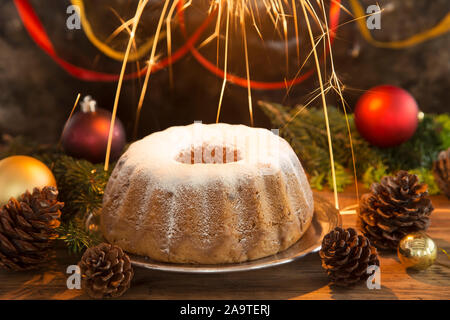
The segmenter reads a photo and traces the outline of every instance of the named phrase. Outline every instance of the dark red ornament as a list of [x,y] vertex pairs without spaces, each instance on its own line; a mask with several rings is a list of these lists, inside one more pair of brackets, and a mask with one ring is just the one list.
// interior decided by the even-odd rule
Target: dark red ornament
[[356,106],[354,117],[356,126],[360,134],[368,141],[372,144],[379,147],[391,147],[399,145],[410,139],[416,131],[418,123],[418,106],[413,96],[403,89],[390,85],[383,85],[372,88],[361,96]]
[[[112,114],[108,111],[96,107],[96,103],[91,97],[87,96],[81,104],[82,111],[74,114],[70,120],[66,124],[62,136],[62,145],[66,153],[77,158],[82,158],[94,163],[104,162],[105,158]],[[116,118],[114,127],[110,160],[113,161],[119,158],[126,142],[126,136],[124,128],[120,120]]]

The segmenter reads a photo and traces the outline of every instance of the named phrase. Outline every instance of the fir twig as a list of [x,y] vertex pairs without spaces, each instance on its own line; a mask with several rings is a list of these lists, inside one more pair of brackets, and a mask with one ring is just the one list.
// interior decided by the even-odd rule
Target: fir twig
[[70,216],[77,215],[85,216],[88,212],[93,212],[101,208],[103,194],[111,171],[105,172],[101,164],[93,164],[85,160],[75,159],[66,155],[62,155],[55,163],[53,171],[60,187],[61,196],[67,203],[67,207],[66,211]]
[[81,221],[77,219],[74,219],[69,221],[62,224],[57,230],[59,237],[58,239],[63,241],[67,246],[70,252],[75,253],[80,253],[86,249],[90,247],[94,246],[101,242],[99,238],[93,234],[86,231]]
[[[434,178],[428,173],[439,151],[444,150],[446,145],[450,144],[450,115],[426,115],[419,124],[415,134],[410,140],[399,146],[391,148],[379,148],[372,146],[358,134],[353,119],[353,115],[349,115],[352,137],[356,160],[356,169],[358,178],[362,178],[365,184],[368,185],[379,180],[382,176],[392,174],[399,170],[413,170],[420,173],[423,178],[427,180],[432,192],[438,192],[434,187]],[[273,126],[280,128],[280,133],[291,145],[309,174],[311,185],[320,190],[326,185],[330,185],[330,167],[328,151],[328,145],[323,111],[314,108],[304,109],[296,116],[296,112],[304,106],[290,109],[279,104],[260,101],[259,105],[272,122]],[[338,187],[340,191],[348,184],[352,183],[351,174],[353,169],[349,138],[344,114],[334,107],[328,108],[334,154],[338,176]]]

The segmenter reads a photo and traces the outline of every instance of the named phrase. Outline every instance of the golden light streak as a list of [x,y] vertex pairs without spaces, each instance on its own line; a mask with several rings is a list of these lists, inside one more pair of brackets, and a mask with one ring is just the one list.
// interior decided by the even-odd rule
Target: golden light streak
[[340,82],[337,76],[335,68],[334,63],[333,53],[331,45],[330,32],[323,2],[323,0],[321,0],[322,6],[322,11],[324,18],[326,30],[328,47],[329,47],[330,62],[332,71],[332,78],[335,83],[335,87],[340,98],[345,116],[347,129],[350,143],[350,147],[351,151],[355,188],[357,202],[359,206],[359,190],[357,181],[356,160],[353,143],[351,130],[347,112],[346,107],[345,99],[344,99]]
[[283,29],[284,38],[285,52],[285,60],[286,74],[290,73],[289,72],[289,58],[288,33],[288,29],[286,15],[283,4],[282,5],[281,0],[278,0],[278,5],[280,13],[281,22]]
[[[72,5],[77,5],[80,10],[80,16],[81,20],[82,28],[84,32],[92,44],[99,50],[106,55],[111,58],[116,60],[123,61],[125,57],[125,53],[116,50],[112,48],[106,43],[102,41],[96,36],[92,27],[87,17],[85,10],[84,2],[81,0],[71,0]],[[150,40],[144,44],[140,46],[138,51],[128,54],[127,61],[134,61],[139,59],[147,53],[152,43],[152,39],[148,39]]]
[[[119,30],[121,31],[126,30],[131,38],[132,32],[132,31],[129,26],[133,23],[133,19],[131,19],[125,22],[116,11],[112,8],[110,8],[110,9],[119,20],[122,23],[120,27],[119,26],[108,39],[111,38],[111,40],[118,35],[117,31]],[[133,41],[132,47],[134,51],[137,51],[136,38],[137,37],[132,37]],[[140,71],[140,61],[136,59],[136,67],[138,74]],[[133,138],[135,139],[137,135],[137,129],[135,126],[133,134]],[[140,88],[141,82],[141,77],[138,77],[138,82]],[[153,36],[151,41],[155,40]],[[107,40],[107,42],[110,41],[110,40]]]
[[[122,32],[125,30],[132,30],[128,28],[130,27],[129,26],[133,24],[133,18],[128,20],[129,21],[123,21],[123,20],[114,8],[109,8],[117,18],[121,21],[121,25],[114,30],[111,34],[105,41],[105,43],[109,43],[115,38]],[[149,48],[150,50],[150,45]]]
[[[131,19],[125,22],[120,16],[115,9],[111,8],[110,9],[113,13],[119,20],[121,22],[121,26],[116,29],[106,41],[106,43],[107,43],[116,37],[119,33],[117,33],[119,29],[121,31],[126,30],[131,37],[132,31],[130,28],[131,23],[132,24],[133,19]],[[133,42],[132,47],[134,52],[138,52],[137,51],[136,37],[133,37]],[[136,59],[136,67],[138,74],[140,70],[140,61]],[[140,85],[140,76],[138,79]],[[136,133],[134,133],[134,138],[136,135]],[[150,40],[153,41],[154,37]]]
[[327,103],[326,101],[323,82],[317,51],[315,47],[314,37],[310,23],[306,8],[305,0],[300,0],[300,4],[301,4],[309,34],[311,43],[313,50],[316,67],[318,77],[321,91],[322,104],[323,106],[326,125],[327,134],[329,149],[331,170],[333,182],[333,188],[335,204],[336,209],[339,209],[339,201],[337,191],[337,187],[334,158],[332,143],[330,126],[329,124]]
[[227,10],[226,28],[225,45],[224,69],[224,77],[221,91],[220,96],[219,102],[216,119],[216,123],[220,122],[219,121],[220,114],[223,100],[224,93],[227,81],[228,60],[228,50],[229,36],[229,32],[230,14],[231,16],[230,10]]
[[[261,40],[263,40],[263,36],[257,24],[256,19],[255,13],[253,9],[253,6],[250,6],[250,9],[252,21],[254,27],[257,33]],[[259,18],[259,9],[257,12]],[[254,0],[257,1],[259,0]]]
[[[148,0],[140,0],[135,14],[133,26],[127,46],[118,82],[114,103],[111,121],[108,139],[107,149],[105,159],[104,171],[108,171],[110,158],[112,139],[119,100],[125,71],[132,45],[134,36],[141,17],[143,11]],[[157,42],[157,38],[153,43]]]
[[219,65],[220,53],[220,36],[219,38],[220,33],[220,29],[222,12],[222,6],[220,2],[219,5],[218,12],[218,16],[217,20],[214,34],[212,36],[217,38],[216,58],[216,63],[217,67]]
[[[252,100],[249,56],[248,47],[246,25],[245,19],[248,14],[253,22],[253,26],[262,40],[263,37],[257,23],[259,19],[259,12],[258,7],[262,5],[265,9],[267,14],[273,22],[276,31],[281,34],[277,25],[281,23],[281,27],[285,45],[286,73],[289,69],[288,44],[288,23],[286,17],[287,16],[283,3],[288,6],[288,0],[213,0],[210,5],[209,12],[213,12],[214,8],[218,10],[218,16],[213,34],[208,37],[200,46],[201,47],[205,45],[215,38],[217,39],[217,65],[219,64],[220,56],[220,30],[222,22],[222,12],[226,11],[227,18],[225,35],[224,62],[224,76],[218,105],[218,109],[216,118],[216,122],[219,122],[223,101],[224,93],[226,88],[227,78],[230,35],[230,25],[232,18],[236,18],[236,24],[240,23],[243,36],[244,48],[244,56],[246,68],[248,105],[250,116],[250,121],[252,126],[254,125],[253,112],[253,104]],[[258,19],[254,16],[256,11]]]
[[[320,89],[320,92],[312,98],[304,105],[293,115],[291,119],[290,118],[283,127],[284,128],[288,126],[298,115],[302,112],[314,101],[319,97],[322,95],[322,90],[319,88],[314,91],[319,91]],[[327,86],[329,87],[325,88],[324,93],[328,93],[332,88],[331,86]]]
[[300,64],[300,49],[299,36],[298,17],[297,10],[295,2],[295,0],[292,0],[292,6],[294,21],[295,34],[296,40],[296,44],[297,56],[298,64]]
[[171,25],[174,13],[177,6],[180,0],[175,0],[172,4],[167,17],[166,20],[167,45],[168,56],[169,76],[169,82],[171,87],[173,88],[173,77],[172,56],[172,44],[171,29]]
[[247,41],[247,33],[246,31],[245,16],[243,12],[241,15],[241,21],[243,34],[244,46],[245,56],[246,70],[247,78],[248,100],[248,104],[250,116],[250,121],[252,128],[254,125],[253,114],[252,95],[251,93],[250,78],[249,59]]
[[79,100],[81,96],[81,92],[80,94],[79,92],[76,98],[75,102],[67,120],[66,121],[62,132],[58,143],[58,148],[60,148],[62,141],[62,137],[63,137],[66,130],[67,124],[70,120],[71,119],[76,108],[78,104]]
[[[295,78],[299,76],[304,67],[313,53],[313,50],[311,50],[308,54],[303,63],[300,67],[295,76]],[[287,86],[286,96],[287,95],[288,95],[293,86],[293,84],[289,85],[291,86]],[[317,47],[319,44],[322,38],[321,36],[318,41],[314,44],[314,47]]]
[[170,0],[165,0],[165,1],[155,34],[155,40],[153,43],[151,54],[149,59],[145,78],[141,92],[136,114],[135,125],[136,131],[137,131],[139,119],[143,104],[144,99],[147,91],[149,79],[153,68],[153,64],[155,63],[156,50],[162,25]]

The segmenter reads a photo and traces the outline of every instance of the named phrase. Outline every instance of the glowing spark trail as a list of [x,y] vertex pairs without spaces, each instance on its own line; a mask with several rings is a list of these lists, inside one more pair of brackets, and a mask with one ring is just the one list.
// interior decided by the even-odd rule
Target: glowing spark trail
[[253,108],[251,91],[250,78],[249,58],[248,53],[247,39],[247,35],[245,21],[245,17],[243,13],[241,15],[241,22],[243,35],[244,45],[245,56],[246,68],[247,79],[248,99],[249,109],[251,126],[255,125],[254,124],[253,115]]
[[58,144],[58,148],[60,148],[62,143],[62,137],[63,137],[66,130],[67,124],[70,120],[71,119],[76,108],[78,104],[79,100],[81,96],[81,93],[78,93],[74,104],[69,115],[68,119],[67,119],[60,137]]
[[326,125],[328,142],[329,148],[331,167],[331,172],[332,174],[335,203],[336,208],[339,209],[339,202],[337,192],[337,184],[335,170],[335,165],[332,145],[331,132],[329,123],[327,105],[322,77],[318,55],[315,46],[314,38],[308,15],[306,11],[306,5],[311,5],[304,0],[300,0],[308,30],[310,37],[311,44],[313,48],[314,57],[316,65],[317,73],[321,90],[321,94],[324,113]]
[[140,97],[136,115],[136,119],[135,128],[137,128],[141,110],[147,89],[150,76],[155,62],[155,58],[157,45],[159,41],[159,37],[164,18],[169,4],[170,0],[165,0],[164,6],[160,17],[155,35],[155,39],[154,40],[150,57],[148,61],[147,71],[144,82]]
[[220,95],[220,97],[217,114],[216,119],[216,121],[218,124],[220,115],[223,99],[223,97],[227,80],[228,57],[228,52],[229,32],[230,12],[228,9],[227,14],[226,27],[225,48],[225,54],[224,61],[225,59],[224,66],[224,78]]
[[340,99],[343,109],[346,121],[347,129],[349,138],[352,157],[353,170],[356,195],[356,199],[359,207],[359,191],[357,182],[356,161],[350,125],[346,108],[346,103],[343,94],[341,85],[336,73],[335,69],[332,49],[331,45],[330,34],[327,21],[324,7],[323,0],[321,0],[322,8],[322,12],[324,19],[325,26],[327,31],[327,44],[329,48],[330,60],[332,72],[332,77],[330,81],[332,81],[335,83],[335,87]]
[[[109,163],[111,150],[112,139],[119,100],[125,71],[133,41],[138,25],[141,16],[144,8],[148,1],[149,0],[140,0],[138,5],[134,19],[133,27],[130,36],[124,58],[116,92],[111,121],[108,139],[107,149],[105,159],[104,171],[108,171],[109,167]],[[155,42],[157,41],[155,38]]]

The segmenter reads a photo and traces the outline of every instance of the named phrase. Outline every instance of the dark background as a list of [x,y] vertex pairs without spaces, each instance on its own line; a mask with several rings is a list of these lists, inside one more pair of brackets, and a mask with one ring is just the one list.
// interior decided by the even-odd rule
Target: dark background
[[[23,26],[12,1],[0,1],[0,134],[24,135],[41,142],[56,142],[78,92],[91,95],[97,100],[100,107],[111,110],[117,83],[100,83],[84,82],[71,77],[61,69],[31,40]],[[392,84],[402,87],[411,92],[416,99],[422,111],[436,113],[449,112],[450,86],[450,33],[410,48],[399,50],[381,49],[373,47],[362,38],[355,22],[341,26],[333,49],[337,71],[346,88],[345,97],[351,108],[365,89],[381,84]],[[195,120],[201,120],[206,123],[214,123],[222,80],[209,73],[189,55],[173,66],[175,81],[172,88],[169,82],[169,73],[167,69],[154,74],[151,79],[150,89],[146,97],[140,123],[139,137],[171,126],[191,123]],[[68,30],[65,26],[69,1],[55,0],[37,1],[32,2],[59,54],[76,65],[117,74],[120,70],[121,64],[101,54],[87,39],[82,30]],[[382,30],[371,31],[375,38],[384,41],[401,40],[436,25],[450,9],[450,2],[446,0],[386,0],[378,2],[389,9],[382,15]],[[270,122],[258,108],[256,102],[262,99],[293,105],[306,103],[312,90],[318,87],[317,78],[313,78],[297,86],[286,97],[286,91],[254,91],[255,125],[270,128]],[[250,40],[250,53],[254,58],[252,68],[254,76],[257,80],[276,79],[281,80],[285,74],[283,54],[277,58],[275,53]],[[223,122],[250,124],[249,120],[246,89],[229,84],[226,90],[221,118]],[[138,80],[125,82],[121,97],[118,114],[124,124],[131,139],[140,86]],[[99,33],[108,34],[118,22],[106,7],[105,1],[86,1],[90,21]],[[114,7],[125,17],[131,17],[137,1],[116,0],[107,2]],[[150,35],[155,25],[154,10],[146,10],[139,35],[144,38],[147,31]],[[236,63],[231,70],[245,77],[242,66]],[[344,11],[341,15],[341,24],[351,19]],[[193,25],[203,17],[200,13],[191,19]],[[120,50],[126,43],[119,38],[116,44]],[[376,1],[361,0],[364,8]],[[180,36],[175,35],[174,44],[181,44]],[[127,72],[133,71],[135,65],[130,63]],[[329,95],[329,103],[334,104],[334,95]],[[350,8],[348,1],[343,1],[344,6]],[[240,50],[234,50],[238,56]]]

